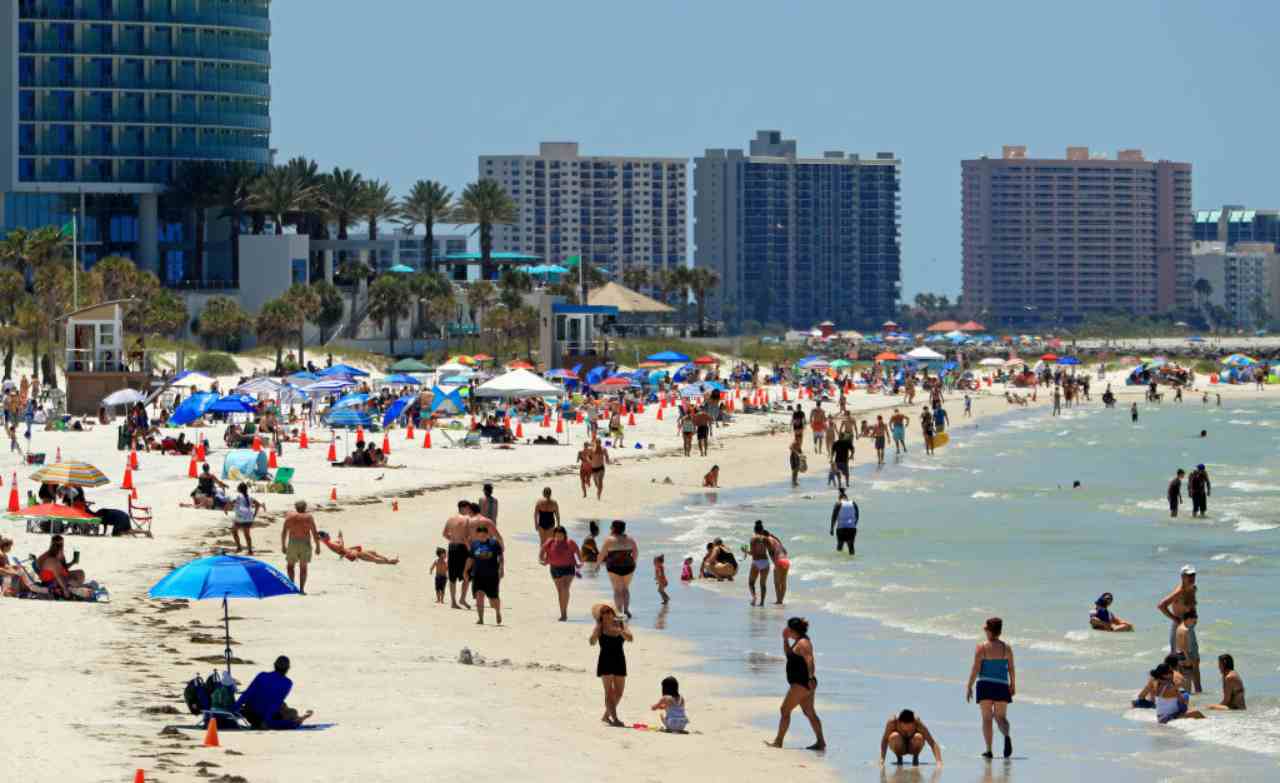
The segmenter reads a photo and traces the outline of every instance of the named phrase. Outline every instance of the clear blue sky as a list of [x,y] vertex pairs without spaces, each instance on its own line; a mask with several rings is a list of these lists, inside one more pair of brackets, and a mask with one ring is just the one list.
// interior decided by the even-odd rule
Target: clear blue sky
[[338,164],[390,182],[399,193],[417,178],[439,179],[457,191],[477,176],[477,155],[533,153],[541,140],[578,140],[585,154],[699,155],[706,147],[744,147],[756,129],[775,128],[798,140],[801,153],[893,151],[904,159],[902,200],[904,299],[922,290],[956,294],[960,284],[960,161],[1013,143],[1029,145],[1029,152],[1060,155],[1069,144],[1100,151],[1139,146],[1149,157],[1191,161],[1196,207],[1233,203],[1280,208],[1275,172],[1280,3],[1225,0],[1210,2],[904,2],[704,0],[497,2],[446,3],[417,0],[365,0],[361,2],[273,2],[273,144],[284,158],[303,153],[329,168]]

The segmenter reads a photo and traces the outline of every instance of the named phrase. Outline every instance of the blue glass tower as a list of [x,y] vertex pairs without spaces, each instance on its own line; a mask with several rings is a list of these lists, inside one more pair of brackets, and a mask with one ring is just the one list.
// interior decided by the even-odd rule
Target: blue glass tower
[[261,165],[270,163],[269,0],[0,0],[0,120],[8,146],[0,150],[0,234],[10,228],[64,224],[78,209],[85,264],[109,255],[125,255],[172,284],[230,283],[228,265],[217,257],[227,249],[210,236],[210,256],[200,281],[191,280],[192,222],[176,199],[165,195],[166,187],[183,161],[243,161]]

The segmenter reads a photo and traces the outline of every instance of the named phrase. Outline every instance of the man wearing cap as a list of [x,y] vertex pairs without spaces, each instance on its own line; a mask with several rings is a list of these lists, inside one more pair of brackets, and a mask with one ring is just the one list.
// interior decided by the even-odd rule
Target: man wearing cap
[[1207,512],[1207,499],[1211,491],[1211,483],[1204,464],[1200,464],[1188,475],[1187,486],[1192,505],[1192,516],[1204,518]]

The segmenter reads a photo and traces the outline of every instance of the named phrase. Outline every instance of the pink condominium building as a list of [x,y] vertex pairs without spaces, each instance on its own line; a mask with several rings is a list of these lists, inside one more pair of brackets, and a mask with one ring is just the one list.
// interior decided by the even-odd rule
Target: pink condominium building
[[962,208],[963,296],[966,305],[987,318],[1009,325],[1078,322],[1090,313],[1156,314],[1193,306],[1191,167],[1190,163],[1146,160],[1140,150],[1121,150],[1114,159],[1090,153],[1086,147],[1068,147],[1065,158],[1028,157],[1025,146],[1004,146],[1001,157],[962,161]]

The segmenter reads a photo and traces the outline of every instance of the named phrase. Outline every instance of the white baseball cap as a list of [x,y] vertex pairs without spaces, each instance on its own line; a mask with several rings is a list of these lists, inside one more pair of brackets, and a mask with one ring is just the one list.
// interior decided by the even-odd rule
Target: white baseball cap
[[1186,575],[1195,575],[1196,571],[1195,567],[1189,564],[1185,564],[1181,569],[1181,574],[1185,576]]

